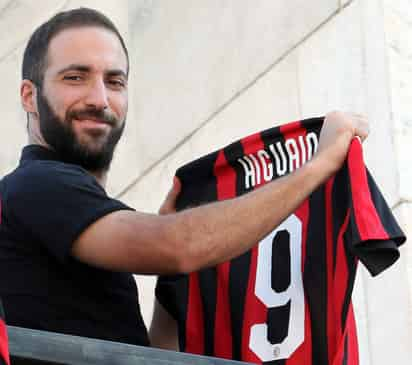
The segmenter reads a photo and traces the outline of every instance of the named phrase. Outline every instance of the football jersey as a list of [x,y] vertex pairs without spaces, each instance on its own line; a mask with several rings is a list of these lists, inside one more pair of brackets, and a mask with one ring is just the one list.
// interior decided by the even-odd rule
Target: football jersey
[[[181,351],[263,364],[290,365],[358,365],[358,349],[354,315],[351,299],[358,259],[375,276],[397,260],[399,256],[398,246],[404,242],[405,238],[363,161],[361,144],[356,137],[352,142],[345,163],[337,173],[315,191],[282,223],[246,253],[228,262],[187,275],[162,276],[157,280],[156,297],[177,322]],[[317,148],[323,118],[313,118],[291,123],[248,136],[224,148],[181,167],[176,174],[182,182],[182,190],[177,203],[178,210],[214,201],[233,198],[292,172],[311,159]]]
[[8,340],[5,322],[4,319],[4,314],[2,304],[0,299],[0,365],[10,365],[9,357],[8,344]]

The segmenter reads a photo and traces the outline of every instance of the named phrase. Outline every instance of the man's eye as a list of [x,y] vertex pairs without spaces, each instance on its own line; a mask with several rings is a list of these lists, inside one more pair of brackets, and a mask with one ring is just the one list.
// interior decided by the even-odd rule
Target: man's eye
[[111,79],[113,80],[109,80],[108,83],[113,86],[119,88],[121,88],[125,87],[126,84],[125,83],[123,80],[115,79]]
[[78,75],[66,75],[65,77],[64,75],[64,80],[74,81],[78,81],[82,80],[82,77]]

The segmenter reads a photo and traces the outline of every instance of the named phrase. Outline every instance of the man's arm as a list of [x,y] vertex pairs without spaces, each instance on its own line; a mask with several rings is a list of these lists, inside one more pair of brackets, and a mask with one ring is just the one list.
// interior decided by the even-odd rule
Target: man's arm
[[[78,238],[73,246],[73,255],[83,262],[109,269],[139,273],[181,273],[194,271],[207,266],[211,266],[238,256],[249,249],[277,226],[301,204],[318,186],[339,169],[345,158],[352,138],[357,135],[364,139],[367,134],[367,121],[362,117],[357,115],[334,112],[327,115],[321,133],[318,151],[311,161],[291,174],[276,180],[243,196],[198,207],[167,215],[157,215],[126,211],[119,211],[106,215],[87,228]],[[177,186],[168,199],[174,204]]]

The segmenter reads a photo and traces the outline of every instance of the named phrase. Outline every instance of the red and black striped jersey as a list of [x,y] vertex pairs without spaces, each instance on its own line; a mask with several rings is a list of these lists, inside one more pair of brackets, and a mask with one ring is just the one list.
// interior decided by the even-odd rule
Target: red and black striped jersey
[[8,339],[6,327],[4,318],[4,314],[2,304],[0,300],[0,365],[10,365],[9,355],[8,344]]
[[[358,351],[355,322],[351,299],[358,259],[364,264],[372,275],[376,275],[396,261],[399,256],[398,246],[406,240],[370,174],[364,165],[360,141],[354,138],[347,159],[340,171],[310,195],[292,215],[248,252],[228,262],[189,275],[163,276],[158,279],[156,294],[159,301],[177,321],[181,351],[257,363],[283,365],[358,365]],[[177,203],[178,210],[214,201],[236,197],[295,170],[311,158],[317,149],[323,118],[315,118],[291,123],[252,135],[184,166],[176,172],[182,183],[182,190]]]

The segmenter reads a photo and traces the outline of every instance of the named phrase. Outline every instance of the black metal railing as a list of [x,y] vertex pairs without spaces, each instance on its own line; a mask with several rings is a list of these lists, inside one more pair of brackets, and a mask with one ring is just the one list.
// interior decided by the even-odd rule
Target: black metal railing
[[29,329],[11,326],[7,326],[9,341],[9,348],[12,365],[35,365],[39,364],[59,365],[63,364],[92,365],[208,365],[245,365],[246,363],[215,358],[162,350],[107,341]]

